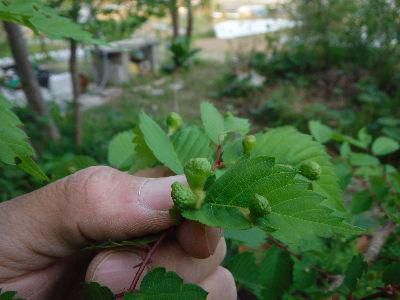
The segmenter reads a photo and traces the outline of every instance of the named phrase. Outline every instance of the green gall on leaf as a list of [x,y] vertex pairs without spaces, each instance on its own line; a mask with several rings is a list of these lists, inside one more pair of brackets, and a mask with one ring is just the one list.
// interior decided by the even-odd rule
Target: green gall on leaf
[[226,111],[228,112],[225,112],[224,117],[226,118],[233,117],[233,115],[230,111]]
[[243,145],[244,153],[246,154],[250,154],[250,153],[254,148],[256,145],[256,137],[253,135],[247,135],[243,140]]
[[177,131],[178,129],[182,127],[183,122],[182,118],[178,113],[172,112],[168,115],[166,122],[167,122],[168,130],[168,134],[171,135]]
[[205,183],[207,179],[212,173],[212,167],[209,161],[205,158],[195,158],[188,161],[184,168],[184,172],[186,176],[188,183],[192,190],[197,190],[202,191],[204,187]]
[[256,194],[255,194],[253,199],[250,201],[249,205],[250,215],[253,220],[257,220],[257,219],[265,216],[271,213],[272,210],[269,201],[264,197],[260,195]]
[[322,171],[321,167],[317,162],[313,161],[309,161],[302,164],[299,169],[299,173],[307,178],[311,180],[318,180],[321,176]]
[[172,187],[171,196],[175,205],[180,209],[185,210],[189,209],[193,209],[195,208],[197,203],[197,199],[196,195],[192,192],[190,188],[186,186],[179,182],[174,182],[171,187]]

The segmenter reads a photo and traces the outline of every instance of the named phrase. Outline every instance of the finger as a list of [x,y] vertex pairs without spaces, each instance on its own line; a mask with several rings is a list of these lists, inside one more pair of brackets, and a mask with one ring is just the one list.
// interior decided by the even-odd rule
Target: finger
[[178,227],[177,232],[177,238],[182,248],[189,254],[194,257],[199,258],[205,258],[213,254],[220,240],[223,235],[223,230],[220,228],[211,228],[197,222],[186,220]]
[[[217,267],[221,264],[226,252],[226,246],[225,242],[222,238],[214,254],[205,259],[197,259],[190,256],[174,241],[167,241],[158,248],[151,259],[151,262],[142,276],[142,278],[149,269],[156,266],[164,267],[169,271],[173,271],[180,275],[185,281],[195,283],[201,281],[214,272]],[[111,250],[103,252],[96,256],[89,266],[86,277],[86,281],[95,281],[110,288],[115,293],[119,293],[128,289],[138,269],[139,265],[143,260],[144,256],[143,252],[136,251],[131,249],[121,249],[119,250]]]
[[207,300],[237,300],[237,294],[236,287],[234,279],[232,275],[228,270],[224,268],[219,266],[214,273],[198,284],[202,287],[208,292]]
[[91,167],[36,191],[7,202],[0,203],[0,239],[2,243],[0,250],[0,257],[2,262],[0,266],[0,280],[20,275],[25,271],[40,269],[53,263],[55,259],[68,256],[92,241],[113,239],[118,240],[127,239],[163,230],[173,225],[168,210],[172,205],[172,201],[170,197],[171,185],[174,181],[183,180],[183,177],[173,177],[154,179],[146,179],[139,177],[135,177],[108,167]]
[[[177,238],[180,244],[185,251],[192,256],[198,258],[205,258],[213,254],[220,239],[223,235],[223,230],[219,228],[211,228],[197,222],[187,220],[177,228]],[[146,169],[139,171],[134,175],[146,177],[161,177],[171,175],[171,171],[164,167],[155,167],[157,168]]]

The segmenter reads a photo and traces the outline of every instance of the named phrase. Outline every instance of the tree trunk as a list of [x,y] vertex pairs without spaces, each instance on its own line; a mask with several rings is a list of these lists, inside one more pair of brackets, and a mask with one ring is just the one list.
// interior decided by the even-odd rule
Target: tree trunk
[[69,68],[71,79],[72,87],[72,91],[73,99],[72,97],[73,107],[74,120],[75,134],[75,142],[78,147],[82,144],[82,135],[81,116],[80,105],[79,101],[80,91],[80,82],[79,75],[77,67],[77,49],[78,43],[74,40],[70,40],[70,49]]
[[186,38],[189,40],[191,40],[193,28],[193,12],[192,1],[190,0],[186,0],[187,4],[187,21],[186,34]]
[[47,130],[51,139],[56,140],[60,140],[60,133],[49,112],[49,110],[43,98],[38,81],[36,77],[31,63],[29,59],[26,43],[21,30],[19,26],[13,23],[8,22],[4,22],[4,28],[7,34],[10,46],[14,59],[16,65],[16,69],[19,76],[24,93],[29,105],[31,106],[34,111],[38,113],[41,117],[45,117],[48,121]]
[[179,36],[179,18],[178,5],[177,0],[171,0],[170,6],[170,10],[171,18],[173,29],[173,40],[176,40]]

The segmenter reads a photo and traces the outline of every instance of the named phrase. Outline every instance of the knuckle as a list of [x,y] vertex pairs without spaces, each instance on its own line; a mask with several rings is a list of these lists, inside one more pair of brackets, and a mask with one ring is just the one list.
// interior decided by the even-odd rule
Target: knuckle
[[101,200],[105,198],[107,192],[110,184],[118,171],[110,167],[104,166],[94,166],[79,171],[66,178],[64,183],[66,196],[69,202],[75,204],[77,200],[80,205],[90,206],[91,208],[95,208]]

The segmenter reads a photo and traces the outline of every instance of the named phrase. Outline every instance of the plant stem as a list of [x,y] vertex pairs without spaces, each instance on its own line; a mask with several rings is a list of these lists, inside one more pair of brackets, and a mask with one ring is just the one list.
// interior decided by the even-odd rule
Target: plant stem
[[[138,283],[146,267],[157,249],[168,235],[171,231],[172,230],[168,230],[164,232],[163,232],[159,238],[150,248],[143,260],[139,265],[140,266],[135,275],[129,288],[127,292],[132,292],[136,290],[137,288]],[[126,291],[119,293],[115,295],[116,298],[120,298],[123,297],[126,292]]]
[[223,152],[222,146],[220,143],[217,148],[216,157],[216,159],[212,167],[212,171],[214,171],[219,168],[222,168],[223,166],[222,156]]

